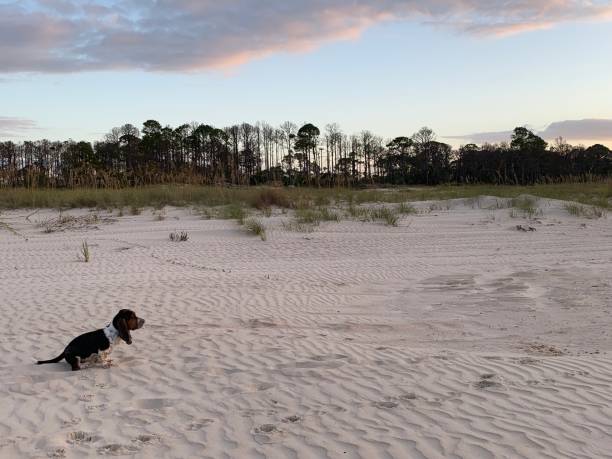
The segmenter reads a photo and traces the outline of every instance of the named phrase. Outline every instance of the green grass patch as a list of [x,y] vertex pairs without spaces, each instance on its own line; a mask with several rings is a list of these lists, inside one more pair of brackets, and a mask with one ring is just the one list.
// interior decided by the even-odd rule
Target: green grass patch
[[222,207],[216,215],[217,218],[226,219],[233,219],[237,220],[242,225],[247,215],[245,208],[240,204],[236,203],[232,203],[228,205],[223,207]]

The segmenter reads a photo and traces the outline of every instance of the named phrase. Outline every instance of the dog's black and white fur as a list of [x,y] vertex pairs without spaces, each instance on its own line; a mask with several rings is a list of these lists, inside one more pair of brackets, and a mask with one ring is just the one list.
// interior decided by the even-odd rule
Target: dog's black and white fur
[[144,324],[144,319],[138,318],[133,311],[126,309],[122,309],[105,328],[83,334],[73,339],[59,356],[53,359],[44,361],[38,361],[37,364],[57,363],[65,358],[67,362],[71,365],[73,372],[81,368],[81,361],[89,357],[94,354],[105,353],[107,358],[113,345],[121,339],[129,345],[132,341],[130,331],[141,328]]

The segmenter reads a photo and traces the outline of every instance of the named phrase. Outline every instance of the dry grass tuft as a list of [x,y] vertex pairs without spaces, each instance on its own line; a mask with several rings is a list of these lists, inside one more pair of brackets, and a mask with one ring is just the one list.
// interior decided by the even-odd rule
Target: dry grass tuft
[[258,219],[250,218],[244,221],[244,227],[250,232],[260,237],[263,242],[267,239],[265,226]]
[[172,232],[169,236],[169,239],[174,242],[183,242],[188,241],[189,237],[188,233],[186,232],[179,232],[181,233],[176,232]]
[[166,209],[162,208],[154,212],[154,219],[157,221],[163,221],[165,220],[167,215],[165,210]]
[[608,214],[605,209],[601,207],[597,206],[589,206],[578,204],[572,203],[568,203],[564,205],[565,210],[571,215],[578,217],[586,218],[591,219],[596,219],[604,217]]
[[406,215],[417,214],[418,210],[413,206],[407,203],[403,202],[398,205],[396,209],[396,213],[400,215]]
[[375,220],[380,220],[384,222],[388,226],[397,226],[399,219],[398,214],[393,210],[389,208],[385,207],[380,207],[371,211],[372,219]]
[[297,223],[318,226],[321,221],[328,221],[337,222],[341,221],[341,216],[336,212],[326,207],[321,207],[314,209],[304,208],[296,209],[295,216]]
[[290,231],[308,233],[314,232],[314,227],[313,225],[301,223],[296,220],[292,220],[290,221],[282,221],[281,223],[284,230]]
[[60,212],[59,216],[55,218],[51,218],[37,222],[36,227],[43,228],[43,232],[48,233],[70,230],[80,230],[92,228],[95,228],[98,223],[111,223],[113,220],[109,218],[101,218],[96,214],[90,214],[82,216],[76,216],[64,214]]
[[516,198],[512,199],[511,204],[512,205],[511,216],[513,218],[519,217],[523,217],[532,219],[536,216],[540,216],[543,214],[542,210],[537,207],[538,199],[531,196],[521,196]]
[[348,207],[347,212],[348,216],[356,220],[364,222],[382,221],[389,226],[397,226],[399,221],[400,214],[405,213],[416,213],[417,210],[405,204],[401,205],[396,209],[385,207],[372,208],[366,207],[361,207],[352,205]]
[[82,244],[80,253],[82,261],[87,263],[91,260],[91,255],[89,247],[87,241],[83,241]]

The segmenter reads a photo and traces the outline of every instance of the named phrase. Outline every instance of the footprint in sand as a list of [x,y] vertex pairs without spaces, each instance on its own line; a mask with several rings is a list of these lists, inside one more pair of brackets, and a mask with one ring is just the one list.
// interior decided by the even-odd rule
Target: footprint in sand
[[141,409],[159,410],[159,409],[172,406],[175,404],[176,400],[166,399],[157,399],[154,398],[150,399],[141,399],[136,401],[136,406]]
[[255,428],[255,432],[260,433],[270,433],[274,432],[278,430],[274,424],[264,424]]
[[66,456],[66,450],[63,448],[56,448],[47,452],[47,457],[52,458],[65,458]]
[[130,445],[112,444],[108,444],[110,445],[105,445],[97,449],[98,454],[100,455],[119,456],[133,454],[139,451],[140,449],[139,447]]
[[256,442],[261,444],[264,443],[273,443],[275,438],[272,438],[276,435],[282,434],[282,430],[278,429],[276,425],[272,424],[263,424],[253,429],[252,433]]
[[482,375],[481,376],[481,380],[477,382],[474,384],[476,388],[481,389],[494,388],[498,387],[502,387],[502,384],[493,380],[493,379],[497,375],[493,374],[484,374]]
[[214,420],[212,419],[205,418],[193,422],[191,423],[187,426],[187,430],[191,431],[195,431],[200,430],[205,427],[214,422]]
[[293,415],[282,419],[282,422],[289,423],[296,423],[302,420],[303,419],[299,416],[297,415]]
[[276,367],[282,369],[296,368],[297,369],[324,368],[331,369],[339,367],[345,364],[345,360],[349,357],[342,354],[331,354],[327,355],[317,355],[312,357],[308,360],[300,361],[290,364],[281,364]]
[[264,391],[272,388],[275,385],[272,383],[260,383],[262,384],[258,384],[256,388],[259,391]]
[[530,357],[524,357],[526,358],[522,358],[518,359],[518,363],[522,365],[531,365],[536,364],[540,362],[541,361]]
[[159,443],[161,442],[161,438],[159,435],[153,434],[142,434],[133,439],[132,442],[138,445],[148,445],[152,444]]
[[380,401],[376,402],[373,402],[373,405],[379,408],[390,409],[395,408],[399,405],[398,404],[397,402],[389,401]]
[[73,418],[66,420],[62,421],[62,426],[65,427],[74,426],[80,423],[81,422],[81,418],[79,417],[73,417]]
[[315,361],[324,361],[342,359],[347,359],[348,357],[347,355],[341,354],[324,354],[326,355],[321,355],[313,356],[311,359]]
[[587,371],[583,371],[580,370],[576,371],[569,371],[564,373],[565,376],[569,377],[584,376],[588,376],[590,373]]
[[76,431],[68,434],[67,442],[71,444],[84,444],[94,442],[100,438],[91,433],[80,431]]
[[98,405],[87,405],[85,408],[88,413],[104,410],[107,406],[106,404],[100,404]]
[[492,387],[496,387],[500,386],[500,384],[493,381],[487,380],[482,380],[475,383],[475,386],[479,389],[484,389]]

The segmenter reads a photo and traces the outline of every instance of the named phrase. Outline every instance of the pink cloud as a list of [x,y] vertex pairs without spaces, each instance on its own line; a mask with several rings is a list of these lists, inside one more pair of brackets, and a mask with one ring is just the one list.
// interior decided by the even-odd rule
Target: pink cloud
[[23,72],[70,72],[115,69],[136,69],[154,71],[195,71],[210,68],[227,68],[280,52],[306,52],[328,42],[357,39],[369,27],[387,21],[414,21],[445,26],[470,34],[490,36],[503,36],[552,27],[562,22],[612,20],[612,6],[607,2],[592,0],[536,0],[530,1],[486,0],[312,0],[308,1],[244,0],[223,1],[201,0],[91,0],[87,2],[72,0],[32,0],[0,5],[0,73]]

